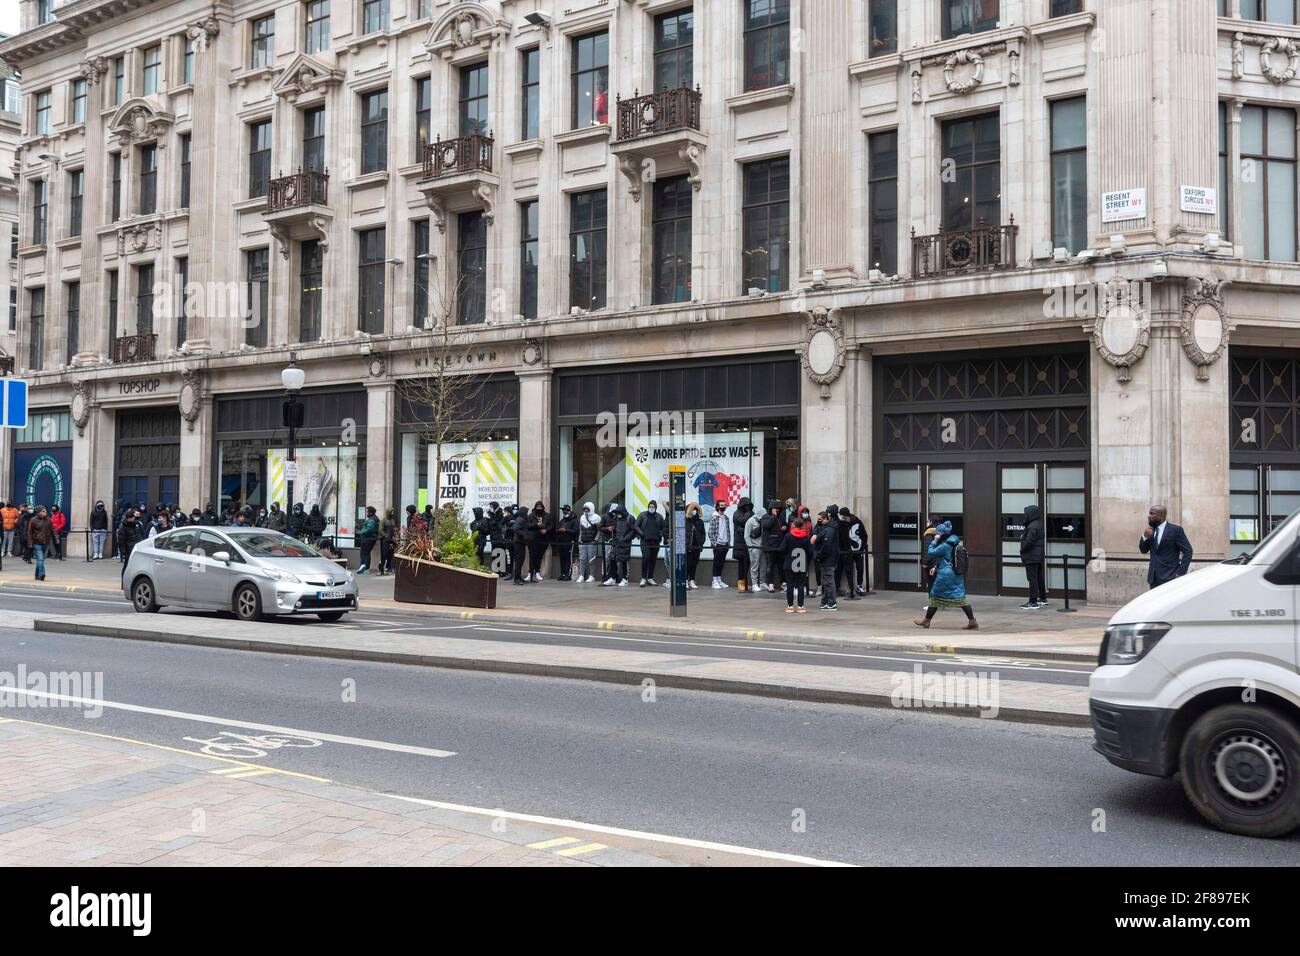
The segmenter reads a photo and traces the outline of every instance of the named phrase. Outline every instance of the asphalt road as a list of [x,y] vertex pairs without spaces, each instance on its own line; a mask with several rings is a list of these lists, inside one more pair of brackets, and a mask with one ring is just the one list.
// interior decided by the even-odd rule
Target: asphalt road
[[[1230,836],[1204,827],[1174,782],[1135,776],[1113,768],[1091,751],[1088,731],[889,710],[818,705],[660,688],[651,702],[639,687],[295,657],[0,629],[0,670],[103,672],[103,700],[137,709],[108,706],[97,720],[77,710],[25,708],[12,716],[181,748],[221,745],[269,733],[242,722],[335,737],[312,747],[263,746],[264,756],[240,755],[249,761],[388,792],[864,864],[1294,865],[1300,857],[1300,838],[1263,842]],[[1093,832],[1098,809],[1105,812],[1105,832]]]
[[[684,656],[808,664],[861,669],[894,671],[920,663],[924,671],[950,672],[955,662],[969,662],[982,668],[996,666],[1001,679],[1086,686],[1093,663],[978,656],[968,657],[920,652],[824,647],[776,642],[749,643],[703,637],[696,639],[660,635],[504,624],[464,625],[415,613],[363,610],[346,616],[340,623],[325,625],[313,617],[277,619],[282,628],[336,628],[364,631],[381,629],[387,633],[436,634],[454,625],[454,637],[487,641],[577,647],[663,651]],[[0,593],[0,600],[6,608],[56,616],[113,613],[136,614],[127,601],[106,595],[36,592],[6,586]],[[163,609],[162,615],[179,614],[222,617],[200,612]]]

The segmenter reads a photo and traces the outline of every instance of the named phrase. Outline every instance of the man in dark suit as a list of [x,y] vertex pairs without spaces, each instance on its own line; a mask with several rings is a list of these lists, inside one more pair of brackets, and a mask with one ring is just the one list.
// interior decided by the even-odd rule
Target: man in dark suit
[[1167,508],[1162,505],[1154,505],[1149,509],[1148,524],[1139,543],[1140,553],[1149,554],[1148,583],[1151,590],[1186,574],[1193,556],[1192,547],[1181,527],[1167,522]]

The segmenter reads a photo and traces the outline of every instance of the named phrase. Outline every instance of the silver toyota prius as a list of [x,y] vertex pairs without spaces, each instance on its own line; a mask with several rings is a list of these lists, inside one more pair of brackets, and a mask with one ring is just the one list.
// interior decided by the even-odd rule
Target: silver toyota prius
[[278,532],[260,528],[211,527],[182,527],[145,540],[134,547],[123,573],[123,591],[138,612],[151,613],[164,606],[231,611],[241,620],[252,621],[267,615],[315,614],[323,621],[335,621],[357,606],[358,591],[354,576],[303,542]]

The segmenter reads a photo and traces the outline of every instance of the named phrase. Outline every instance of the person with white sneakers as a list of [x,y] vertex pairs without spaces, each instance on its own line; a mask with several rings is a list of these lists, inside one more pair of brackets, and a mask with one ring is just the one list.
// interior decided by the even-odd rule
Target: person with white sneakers
[[645,510],[639,515],[635,523],[636,535],[641,540],[642,564],[642,577],[640,581],[640,587],[653,586],[657,584],[654,578],[660,546],[664,538],[665,524],[663,517],[659,514],[656,500],[650,500]]
[[636,526],[628,513],[617,503],[611,503],[603,528],[609,540],[609,552],[612,562],[612,570],[602,586],[611,586],[626,587],[631,546],[638,534]]
[[731,545],[732,519],[727,515],[725,503],[718,503],[709,522],[708,537],[713,544],[712,589],[725,589],[729,587],[722,578],[727,552]]
[[597,540],[600,529],[600,517],[596,512],[595,503],[587,502],[582,507],[582,513],[579,517],[577,538],[579,551],[578,574],[574,583],[595,583],[594,566],[598,547]]
[[686,581],[686,587],[693,590],[698,588],[695,580],[701,555],[704,548],[706,537],[706,529],[700,506],[693,502],[687,505],[685,523]]

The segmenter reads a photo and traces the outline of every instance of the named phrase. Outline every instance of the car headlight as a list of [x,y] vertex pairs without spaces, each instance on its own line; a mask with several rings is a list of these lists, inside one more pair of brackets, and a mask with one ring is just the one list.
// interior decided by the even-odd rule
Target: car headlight
[[261,573],[266,577],[277,582],[292,584],[298,584],[302,582],[298,577],[288,572],[276,569],[268,568],[264,568]]
[[1166,623],[1138,623],[1108,626],[1103,640],[1099,664],[1104,665],[1124,665],[1133,664],[1141,660],[1172,627]]

